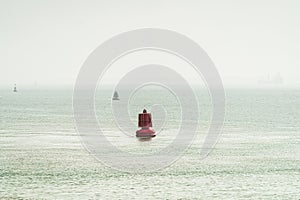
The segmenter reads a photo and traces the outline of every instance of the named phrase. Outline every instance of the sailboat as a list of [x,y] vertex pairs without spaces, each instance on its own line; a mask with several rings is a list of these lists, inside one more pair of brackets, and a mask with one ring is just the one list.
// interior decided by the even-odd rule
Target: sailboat
[[13,92],[17,92],[16,83],[14,86]]
[[120,100],[119,97],[119,95],[117,91],[115,91],[113,96],[112,100]]

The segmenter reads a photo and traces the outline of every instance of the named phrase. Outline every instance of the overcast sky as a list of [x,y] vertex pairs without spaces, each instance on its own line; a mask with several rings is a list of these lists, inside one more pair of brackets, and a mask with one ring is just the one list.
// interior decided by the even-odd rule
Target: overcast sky
[[268,80],[280,73],[286,86],[300,86],[300,15],[300,1],[296,0],[210,0],[205,1],[197,0],[193,1],[131,0],[84,1],[52,0],[0,0],[0,86],[9,86],[15,83],[22,85],[73,85],[81,66],[90,53],[104,41],[117,34],[134,29],[148,27],[170,29],[186,35],[202,46],[215,63],[223,80],[226,85],[257,85],[259,80]]

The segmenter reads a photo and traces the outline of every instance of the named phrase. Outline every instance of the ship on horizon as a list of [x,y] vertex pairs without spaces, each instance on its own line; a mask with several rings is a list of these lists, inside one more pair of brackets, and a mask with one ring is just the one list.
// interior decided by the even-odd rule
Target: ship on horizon
[[283,84],[283,78],[280,73],[278,73],[274,75],[267,74],[266,76],[262,76],[258,81],[258,84],[265,85],[279,85]]

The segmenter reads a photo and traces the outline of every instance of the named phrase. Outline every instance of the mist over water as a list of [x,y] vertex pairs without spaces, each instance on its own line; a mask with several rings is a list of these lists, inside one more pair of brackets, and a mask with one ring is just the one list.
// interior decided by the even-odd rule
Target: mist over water
[[[212,152],[204,159],[200,159],[199,153],[209,126],[212,108],[209,93],[204,90],[195,90],[199,101],[200,118],[196,137],[192,144],[175,163],[165,169],[150,173],[131,174],[118,171],[105,166],[86,151],[76,131],[73,115],[72,104],[72,90],[20,90],[17,94],[6,90],[0,90],[0,198],[65,199],[115,199],[122,198],[137,199],[143,198],[184,199],[202,198],[207,199],[217,198],[228,199],[232,198],[299,199],[300,165],[300,119],[300,90],[250,90],[226,90],[226,115],[222,134]],[[95,100],[96,115],[103,129],[105,135],[110,142],[123,151],[135,154],[148,154],[167,146],[177,133],[180,109],[175,98],[161,89],[153,90],[139,91],[130,102],[122,102],[121,90],[119,104],[129,105],[130,117],[132,121],[132,126],[136,126],[137,115],[144,106],[148,107],[151,103],[149,97],[156,95],[167,111],[165,125],[158,135],[150,141],[141,142],[135,138],[122,134],[115,122],[113,114],[109,106],[112,91],[96,93]],[[153,114],[153,124],[155,130],[160,122]],[[154,109],[150,105],[149,110]]]
[[[208,1],[194,0],[186,1],[170,0],[88,1],[14,0],[0,1],[0,199],[183,199],[300,199],[300,53],[300,1],[291,0],[261,1]],[[145,140],[136,138],[138,115],[144,108],[151,114],[156,137]],[[115,89],[119,92],[120,101],[111,101]],[[18,92],[13,92],[15,84]]]

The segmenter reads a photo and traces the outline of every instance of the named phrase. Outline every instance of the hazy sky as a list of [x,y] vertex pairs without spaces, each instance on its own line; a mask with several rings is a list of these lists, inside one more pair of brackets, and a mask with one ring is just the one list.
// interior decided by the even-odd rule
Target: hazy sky
[[257,85],[258,80],[274,76],[279,73],[283,76],[285,86],[300,86],[300,15],[300,1],[296,0],[218,0],[196,1],[128,0],[87,1],[49,0],[0,0],[0,86],[10,86],[15,83],[22,85],[73,85],[82,63],[94,49],[104,41],[119,33],[139,28],[149,27],[170,29],[181,33],[191,38],[202,46],[217,66],[225,85]]

